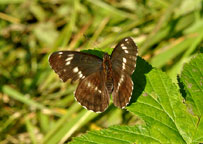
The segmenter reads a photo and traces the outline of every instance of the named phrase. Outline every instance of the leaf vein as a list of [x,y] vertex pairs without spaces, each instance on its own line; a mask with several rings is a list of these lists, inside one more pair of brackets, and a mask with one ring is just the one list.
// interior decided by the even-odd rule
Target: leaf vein
[[97,133],[90,133],[93,135],[101,136],[101,137],[113,139],[125,142],[130,143],[130,142],[125,140],[113,137],[105,135],[104,135]]
[[[166,111],[165,110],[163,107],[164,110],[171,119],[173,123],[174,122],[175,125],[174,119],[173,119],[175,116],[172,106],[171,107],[170,95],[167,88],[166,87],[165,83],[163,81],[163,77],[162,79],[161,75],[157,75],[160,77],[161,82],[164,87],[164,91],[165,90],[168,97],[169,104],[170,108],[172,111],[173,116],[171,117],[169,113]],[[173,88],[173,83],[172,86]]]
[[148,103],[143,102],[139,101],[136,102],[143,104],[144,104],[151,107],[163,112],[165,112],[163,110],[156,107]]
[[[175,130],[173,127],[171,127],[168,125],[164,123],[163,123],[157,119],[155,119],[155,118],[148,115],[146,115],[142,113],[139,114],[141,115],[145,115],[143,116],[148,117],[158,122],[163,125],[164,125],[170,129],[171,129],[176,132],[178,132],[176,128]],[[138,111],[137,113],[139,113]]]
[[161,143],[159,140],[152,137],[151,136],[147,136],[142,134],[133,132],[120,129],[115,128],[111,128],[111,129],[115,129],[115,130],[124,132],[136,135],[140,135],[141,136],[150,138],[160,143]]

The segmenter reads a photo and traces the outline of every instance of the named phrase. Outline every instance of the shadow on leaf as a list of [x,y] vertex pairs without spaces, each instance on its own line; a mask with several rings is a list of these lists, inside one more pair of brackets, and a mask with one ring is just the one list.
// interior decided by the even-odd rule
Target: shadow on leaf
[[129,106],[132,103],[136,102],[136,101],[141,94],[144,90],[146,83],[146,79],[145,74],[149,73],[152,69],[152,66],[143,59],[140,57],[138,57],[137,60],[136,68],[132,76],[133,84],[134,82],[134,87],[132,96]]

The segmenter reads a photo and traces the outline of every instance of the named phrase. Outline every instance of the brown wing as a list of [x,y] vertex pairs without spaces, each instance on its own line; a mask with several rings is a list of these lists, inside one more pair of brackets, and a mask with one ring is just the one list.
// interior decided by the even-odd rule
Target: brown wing
[[56,51],[58,52],[54,52],[49,58],[49,61],[50,65],[52,68],[59,76],[64,82],[68,80],[68,79],[72,79],[72,82],[78,79],[83,79],[92,73],[98,71],[101,67],[102,61],[100,58],[93,55],[88,54],[80,52],[68,51]]
[[88,76],[84,79],[80,81],[80,82],[75,93],[75,97],[78,102],[84,107],[89,110],[91,110],[95,112],[101,112],[105,111],[109,104],[109,99],[110,99],[107,88],[106,88],[104,80],[104,75],[103,71],[98,71]]
[[135,69],[136,65],[137,56],[138,54],[137,47],[133,40],[129,37],[128,37],[126,38],[125,38],[119,42],[113,51],[111,57],[113,73],[114,87],[113,93],[112,93],[114,105],[120,108],[124,108],[129,102],[132,94],[133,88],[133,83],[131,79],[131,76]]
[[115,71],[113,71],[114,83],[114,89],[112,94],[113,100],[113,102],[116,107],[123,108],[130,102],[131,97],[133,89],[133,83],[130,76],[122,72],[119,72],[119,73]]
[[136,65],[137,56],[138,54],[137,47],[133,40],[129,37],[128,37],[126,38],[125,38],[118,43],[114,49],[111,56],[112,66],[113,69],[119,70],[124,72],[130,75],[134,72]]

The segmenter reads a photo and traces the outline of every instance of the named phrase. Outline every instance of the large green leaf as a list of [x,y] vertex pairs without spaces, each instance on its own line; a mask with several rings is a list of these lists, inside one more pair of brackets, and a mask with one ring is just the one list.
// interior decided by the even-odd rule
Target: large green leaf
[[186,90],[186,102],[188,109],[189,112],[194,115],[198,117],[198,121],[195,135],[194,134],[194,138],[196,141],[200,141],[203,142],[203,116],[202,118],[203,112],[203,54],[199,54],[194,58],[187,64],[185,64],[181,75],[181,81],[183,82],[185,90]]
[[[141,125],[131,126],[113,126],[103,130],[99,131],[91,131],[86,134],[76,138],[71,142],[73,144],[78,143],[76,144],[84,143],[91,144],[95,143],[100,144],[120,144],[143,143],[187,143],[199,143],[203,142],[202,136],[203,136],[202,128],[203,123],[201,115],[196,116],[191,114],[187,106],[184,102],[184,99],[179,90],[179,89],[165,73],[157,69],[154,69],[140,58],[139,57],[136,70],[133,76],[134,84],[135,82],[133,97],[133,102],[126,108],[131,112],[144,120],[145,124]],[[200,63],[202,63],[202,57],[203,56],[199,55],[189,63],[190,64],[185,65],[181,79],[183,79],[189,83],[188,77],[192,83],[196,80],[202,80],[201,69]],[[192,93],[190,96],[193,102],[200,99],[203,95],[201,85],[201,81],[199,81],[198,86],[194,87],[196,92],[199,94]],[[199,74],[198,72],[194,73],[192,77],[189,75],[184,75],[186,70],[191,71],[194,69],[200,69]],[[202,108],[202,100],[199,105],[195,107],[191,104],[191,109],[196,108],[201,112]],[[189,68],[193,65],[193,69]]]
[[180,94],[177,87],[172,82],[167,75],[159,70],[153,69],[150,73],[146,75],[147,82],[144,91],[140,97],[138,98],[137,102],[128,107],[128,110],[132,112],[142,118],[150,129],[151,137],[158,139],[163,143],[190,143],[194,140],[191,140],[195,130],[195,125],[197,121],[194,117],[187,112],[187,107],[182,103],[183,99]]
[[135,142],[137,143],[139,140],[139,143],[161,143],[159,139],[154,139],[154,138],[150,136],[150,132],[149,131],[146,127],[138,126],[130,126],[132,127],[126,126],[120,126],[116,125],[118,126],[112,126],[107,129],[102,130],[98,131],[91,131],[86,134],[81,136],[81,137],[74,138],[74,141],[71,142],[71,144],[131,144]]
[[200,54],[194,58],[190,61],[190,63],[184,65],[184,67],[183,71],[181,75],[181,81],[184,83],[185,89],[187,92],[187,98],[186,96],[187,103],[192,105],[193,109],[193,113],[196,115],[201,116],[203,113],[203,94],[202,96],[203,90],[203,54]]

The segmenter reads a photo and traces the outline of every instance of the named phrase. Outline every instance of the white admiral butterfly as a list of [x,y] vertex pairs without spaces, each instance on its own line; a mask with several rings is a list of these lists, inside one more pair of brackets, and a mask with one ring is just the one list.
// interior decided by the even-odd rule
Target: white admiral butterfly
[[81,52],[69,51],[59,51],[52,53],[49,59],[50,64],[52,68],[59,76],[64,82],[71,78],[71,82],[73,82],[79,78],[79,84],[76,90],[75,95],[76,100],[83,106],[89,110],[96,112],[102,112],[106,110],[109,104],[110,96],[112,92],[113,102],[116,107],[123,108],[129,103],[132,94],[133,88],[133,83],[131,79],[131,76],[136,66],[137,55],[138,55],[137,47],[133,40],[129,36],[120,41],[114,49],[110,57],[106,52],[103,57],[103,60],[96,56]]

